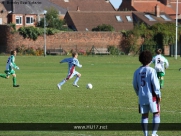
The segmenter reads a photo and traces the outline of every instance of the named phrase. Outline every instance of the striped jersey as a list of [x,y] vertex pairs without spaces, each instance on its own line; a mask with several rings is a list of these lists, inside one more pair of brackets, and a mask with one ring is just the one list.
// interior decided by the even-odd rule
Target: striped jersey
[[17,67],[15,63],[15,59],[14,55],[11,55],[8,59],[6,65],[6,70],[12,70],[14,67],[16,70]]
[[139,104],[142,105],[146,105],[152,102],[158,97],[162,98],[161,97],[161,95],[159,82],[156,71],[152,67],[146,66],[142,66],[136,70],[133,77],[133,87],[136,93],[139,98]]

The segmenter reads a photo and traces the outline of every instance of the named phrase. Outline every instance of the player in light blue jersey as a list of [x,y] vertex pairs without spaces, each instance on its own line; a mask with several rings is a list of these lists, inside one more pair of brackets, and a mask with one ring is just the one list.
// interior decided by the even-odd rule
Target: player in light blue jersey
[[165,69],[167,69],[169,67],[169,63],[167,59],[162,55],[162,49],[156,49],[156,51],[155,51],[157,55],[153,57],[152,62],[153,64],[154,62],[156,73],[157,71],[157,77],[159,78],[160,86],[161,90],[163,87],[164,83]]
[[78,87],[80,86],[77,85],[77,81],[78,83],[80,76],[81,78],[81,74],[75,70],[75,68],[76,66],[80,68],[82,67],[81,63],[80,65],[78,60],[77,57],[78,59],[78,54],[77,52],[73,52],[72,54],[72,58],[67,58],[63,59],[60,63],[62,63],[67,62],[68,64],[68,73],[67,77],[58,84],[57,85],[58,89],[61,90],[61,86],[67,81],[73,77],[76,76],[75,80],[73,84],[73,86]]
[[6,70],[4,72],[7,74],[0,74],[0,77],[8,79],[11,74],[13,77],[13,87],[18,87],[20,86],[16,84],[16,77],[15,70],[13,69],[18,69],[19,71],[19,67],[15,64],[15,60],[16,52],[15,50],[13,51],[11,51],[11,55],[8,59],[6,65]]
[[142,115],[141,122],[144,134],[144,136],[148,136],[148,120],[149,112],[153,113],[153,118],[152,122],[153,126],[152,136],[159,136],[156,134],[157,132],[160,121],[160,107],[161,95],[159,81],[157,77],[157,74],[154,68],[150,67],[149,65],[152,60],[152,54],[148,51],[142,51],[139,56],[139,60],[142,64],[142,66],[137,69],[134,73],[133,80],[133,87],[139,100],[139,111]]

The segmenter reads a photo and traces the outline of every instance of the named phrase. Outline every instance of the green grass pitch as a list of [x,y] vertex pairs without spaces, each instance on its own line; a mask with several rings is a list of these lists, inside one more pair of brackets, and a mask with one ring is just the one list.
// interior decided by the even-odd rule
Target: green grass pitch
[[[134,71],[141,65],[138,60],[138,56],[116,56],[106,55],[104,56],[79,56],[78,58],[83,67],[81,68],[76,68],[82,75],[78,83],[80,87],[76,89],[72,84],[75,78],[70,80],[62,86],[62,90],[58,90],[56,84],[66,77],[68,68],[67,63],[60,64],[59,61],[66,57],[72,57],[70,56],[48,56],[44,57],[42,56],[38,57],[32,56],[16,56],[16,63],[20,68],[20,70],[16,70],[17,78],[17,84],[21,84],[19,88],[12,88],[12,77],[9,79],[0,78],[0,123],[140,123],[141,115],[138,113],[137,98],[132,86],[132,80]],[[181,67],[181,60],[180,56],[176,61],[173,57],[167,57],[170,64],[170,68],[166,70],[164,89],[162,90],[161,115],[161,123],[181,123],[181,71],[177,70]],[[18,135],[28,136],[33,135],[54,136],[141,136],[143,135],[142,131],[51,131],[0,131],[0,136],[20,136]],[[158,131],[158,136],[163,136],[168,135],[177,136],[181,136],[181,131]],[[3,73],[8,56],[0,56],[0,73]],[[86,89],[87,82],[93,84],[93,90]],[[152,116],[151,113],[149,122],[151,122]]]

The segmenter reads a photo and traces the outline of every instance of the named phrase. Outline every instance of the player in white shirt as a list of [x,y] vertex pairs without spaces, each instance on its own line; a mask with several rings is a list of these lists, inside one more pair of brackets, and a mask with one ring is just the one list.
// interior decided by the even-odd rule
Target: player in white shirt
[[157,77],[157,74],[154,68],[150,67],[149,65],[152,60],[152,54],[148,51],[142,51],[139,56],[139,60],[142,64],[142,66],[137,69],[134,73],[133,80],[133,87],[139,100],[139,111],[142,115],[141,122],[144,134],[144,136],[148,136],[148,120],[149,112],[153,113],[153,118],[152,122],[153,126],[152,136],[159,136],[156,134],[159,126],[160,120],[160,107],[161,95],[159,81]]
[[59,83],[57,85],[58,89],[61,90],[61,86],[67,81],[73,77],[76,76],[76,78],[73,84],[73,86],[78,87],[79,87],[77,84],[78,81],[81,76],[81,74],[75,70],[75,68],[76,66],[80,68],[82,67],[81,63],[80,65],[78,60],[77,57],[78,59],[78,54],[77,52],[73,52],[72,54],[72,58],[67,58],[63,59],[60,63],[62,63],[67,62],[68,64],[68,74],[66,78]]
[[7,78],[8,79],[11,74],[13,77],[13,87],[18,87],[20,86],[16,84],[16,77],[15,70],[13,69],[18,69],[19,71],[19,67],[15,64],[15,60],[16,52],[14,49],[12,52],[11,50],[11,55],[8,59],[6,65],[6,70],[4,72],[7,74],[0,74],[0,77],[5,78]]
[[165,68],[166,70],[169,66],[169,63],[167,59],[162,55],[162,49],[156,49],[156,51],[155,51],[157,55],[153,57],[152,62],[152,64],[153,62],[155,66],[154,66],[157,73],[157,76],[159,80],[160,84],[160,88],[162,89],[164,84]]

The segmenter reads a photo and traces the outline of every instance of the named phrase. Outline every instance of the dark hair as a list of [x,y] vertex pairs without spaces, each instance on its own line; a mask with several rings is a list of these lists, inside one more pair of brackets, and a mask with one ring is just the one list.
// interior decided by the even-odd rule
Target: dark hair
[[77,52],[72,52],[72,57],[76,57],[74,56],[78,54]]
[[162,53],[162,49],[159,48],[155,50],[156,55],[157,54],[161,54]]
[[144,51],[140,53],[139,57],[139,61],[145,66],[151,62],[152,60],[152,55],[150,51]]
[[16,50],[12,50],[11,53],[11,55],[14,55],[14,52],[16,52]]

